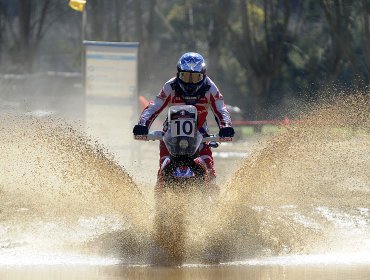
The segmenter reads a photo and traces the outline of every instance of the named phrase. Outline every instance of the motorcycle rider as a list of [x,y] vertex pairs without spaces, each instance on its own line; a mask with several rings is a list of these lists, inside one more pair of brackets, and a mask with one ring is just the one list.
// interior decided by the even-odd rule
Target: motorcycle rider
[[[208,129],[206,120],[209,107],[212,110],[219,128],[219,137],[234,137],[234,130],[232,126],[230,115],[225,105],[223,97],[215,84],[206,74],[206,64],[204,59],[200,54],[193,52],[187,52],[180,57],[177,64],[177,75],[165,83],[162,89],[153,101],[145,108],[141,114],[138,124],[133,127],[133,135],[147,135],[151,125],[156,118],[167,106],[180,105],[192,105],[196,107],[198,112],[198,129],[204,136],[208,135]],[[207,167],[210,172],[211,181],[216,178],[214,167],[214,163],[211,149],[207,143],[200,145],[199,152],[199,157],[203,162],[197,163]],[[160,141],[160,167],[167,157],[169,157],[169,152],[163,141]],[[166,121],[164,124],[164,132],[166,129]]]

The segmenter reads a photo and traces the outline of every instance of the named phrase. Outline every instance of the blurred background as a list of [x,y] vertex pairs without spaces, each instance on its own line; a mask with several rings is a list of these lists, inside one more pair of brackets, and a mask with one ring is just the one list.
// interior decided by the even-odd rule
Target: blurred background
[[335,88],[331,93],[349,88],[365,88],[369,85],[370,49],[369,0],[210,0],[206,1],[184,0],[88,0],[85,8],[86,20],[84,24],[82,13],[71,9],[67,0],[0,0],[0,97],[3,111],[16,105],[31,110],[44,104],[50,111],[58,110],[73,118],[82,118],[83,91],[82,80],[82,47],[81,40],[139,42],[139,74],[138,93],[152,100],[165,82],[175,74],[177,60],[184,51],[196,51],[204,55],[208,63],[208,74],[218,85],[228,104],[238,106],[237,118],[248,120],[295,118],[295,106],[291,105],[313,99],[322,89]]
[[[132,126],[137,122],[140,105],[154,98],[166,81],[176,74],[176,62],[184,52],[195,51],[206,57],[208,75],[216,82],[231,112],[237,140],[223,145],[213,153],[218,180],[223,195],[213,209],[200,203],[189,216],[187,246],[188,260],[203,263],[202,258],[220,251],[219,261],[247,260],[226,268],[237,276],[245,275],[242,266],[249,266],[257,279],[277,279],[276,274],[285,279],[318,279],[328,269],[332,279],[369,279],[370,241],[370,138],[369,99],[370,63],[370,0],[46,0],[0,0],[0,245],[0,279],[18,279],[31,270],[21,267],[28,264],[77,264],[80,258],[70,257],[69,252],[84,252],[88,256],[117,256],[118,262],[82,259],[81,264],[106,265],[121,263],[135,264],[142,263],[151,276],[153,243],[152,234],[156,206],[153,189],[158,168],[158,143],[133,141]],[[90,53],[84,40],[98,49],[105,44],[114,49],[117,45],[136,46],[133,53]],[[92,78],[100,70],[99,92],[89,91],[89,70]],[[198,272],[197,265],[172,271],[182,279],[189,278],[184,270]],[[3,265],[19,264],[19,274],[11,278]],[[119,265],[107,269],[108,278],[121,276]],[[292,254],[290,259],[252,260],[261,256],[280,256]],[[210,266],[208,279],[214,279],[219,268]],[[299,274],[290,273],[284,265],[299,266]],[[127,91],[112,92],[114,82]],[[99,272],[92,271],[98,278],[103,279]],[[136,84],[127,84],[127,76]],[[154,126],[161,127],[160,119]]]

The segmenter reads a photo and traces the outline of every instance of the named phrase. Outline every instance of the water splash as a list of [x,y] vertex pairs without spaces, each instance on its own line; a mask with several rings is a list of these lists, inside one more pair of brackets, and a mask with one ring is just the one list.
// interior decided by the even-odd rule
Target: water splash
[[[300,123],[284,128],[281,132],[260,145],[259,149],[244,161],[227,188],[214,215],[206,226],[210,228],[210,240],[215,237],[233,252],[231,257],[254,256],[270,254],[325,252],[340,250],[370,250],[370,222],[368,212],[370,205],[370,120],[369,116],[370,108],[369,94],[363,95],[352,95],[343,99],[323,101],[302,118]],[[352,221],[339,229],[331,219]],[[325,206],[328,212],[324,213],[321,206]]]
[[[369,213],[370,205],[370,150],[369,95],[355,95],[338,101],[322,102],[300,118],[302,122],[281,129],[280,133],[260,142],[253,153],[249,153],[227,186],[223,187],[219,199],[197,196],[187,198],[189,203],[184,216],[182,245],[176,249],[182,252],[182,261],[195,263],[212,262],[224,262],[262,256],[296,253],[325,253],[341,250],[370,249]],[[155,203],[146,199],[130,176],[104,148],[61,121],[49,118],[44,119],[15,115],[0,115],[0,171],[0,256],[16,250],[77,252],[89,255],[107,255],[127,263],[154,263],[159,245],[153,237]]]
[[150,211],[140,191],[127,172],[115,162],[113,157],[105,150],[72,127],[58,120],[49,118],[44,119],[15,115],[2,115],[0,126],[0,153],[2,157],[0,163],[1,174],[0,179],[1,206],[0,211],[2,234],[0,238],[0,244],[5,250],[22,246],[48,250],[52,248],[68,248],[68,250],[99,251],[100,244],[92,242],[97,236],[118,232],[131,242],[131,251],[139,250],[140,243],[146,243],[150,229],[148,222]]

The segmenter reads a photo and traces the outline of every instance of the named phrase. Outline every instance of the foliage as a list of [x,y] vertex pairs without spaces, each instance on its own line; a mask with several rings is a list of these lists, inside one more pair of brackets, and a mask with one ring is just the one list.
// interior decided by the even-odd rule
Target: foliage
[[[228,102],[242,107],[250,119],[264,117],[268,112],[278,116],[292,99],[302,99],[313,96],[323,88],[335,86],[364,88],[370,84],[370,29],[369,22],[370,0],[226,0],[186,1],[174,0],[87,0],[87,26],[84,37],[88,40],[125,41],[139,41],[141,46],[140,57],[140,89],[142,94],[154,95],[168,78],[175,73],[175,65],[182,52],[193,50],[204,54],[208,62],[208,74],[216,81]],[[67,3],[59,0],[25,1],[0,0],[0,71],[5,72],[29,72],[53,70],[62,71],[80,71],[81,14],[68,8]]]

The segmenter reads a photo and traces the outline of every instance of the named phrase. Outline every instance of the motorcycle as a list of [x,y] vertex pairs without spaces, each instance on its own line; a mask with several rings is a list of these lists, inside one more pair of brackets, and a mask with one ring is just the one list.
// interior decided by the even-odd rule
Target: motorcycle
[[163,140],[171,156],[164,160],[160,168],[158,175],[158,180],[156,188],[159,190],[176,189],[188,189],[193,186],[202,187],[207,190],[210,189],[212,184],[210,176],[210,171],[203,160],[199,155],[199,148],[202,143],[208,145],[212,148],[218,148],[218,142],[231,142],[233,138],[229,137],[222,138],[217,135],[212,135],[205,137],[197,130],[197,109],[191,105],[179,105],[175,106],[171,106],[168,111],[167,124],[165,131],[153,131],[146,135],[136,135],[133,137],[137,140],[150,141]]
[[212,148],[218,148],[218,142],[228,142],[232,141],[232,137],[222,138],[217,135],[212,135],[204,137],[198,130],[197,125],[197,108],[191,105],[179,105],[171,106],[168,111],[167,124],[164,131],[153,131],[146,135],[134,135],[135,140],[150,141],[163,141],[171,155],[162,162],[159,170],[156,190],[155,235],[156,243],[164,253],[161,257],[155,256],[155,262],[159,264],[181,264],[184,259],[185,251],[186,215],[189,209],[188,206],[192,204],[191,197],[199,199],[196,194],[197,190],[204,194],[210,194],[216,192],[217,189],[214,183],[211,182],[210,171],[203,160],[199,155],[199,148],[202,143],[208,145]]

